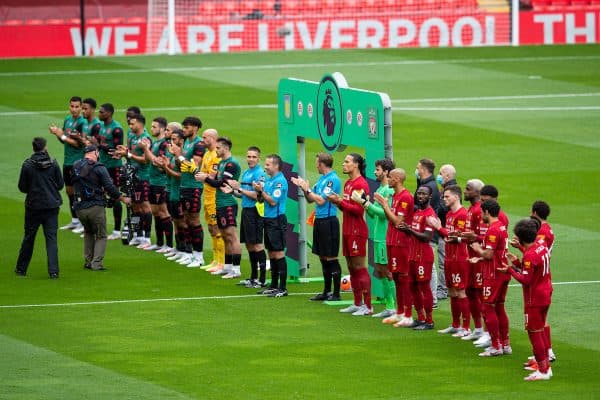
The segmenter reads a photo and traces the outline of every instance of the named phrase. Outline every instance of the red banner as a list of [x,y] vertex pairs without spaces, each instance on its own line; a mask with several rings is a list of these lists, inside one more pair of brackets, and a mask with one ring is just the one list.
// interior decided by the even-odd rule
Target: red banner
[[586,43],[600,43],[600,11],[587,11],[583,10],[569,11],[561,10],[562,11],[530,12],[520,12],[520,43],[525,45],[528,44],[563,44]]
[[[438,47],[503,45],[509,43],[509,14],[475,14],[470,15],[453,15],[362,18],[323,18],[297,19],[281,21],[265,20],[252,21],[244,20],[205,24],[191,23],[178,23],[176,29],[176,52],[192,53],[321,49],[356,48]],[[0,57],[72,56],[81,54],[81,37],[78,25],[20,25],[16,26],[0,26]],[[166,25],[133,24],[96,24],[87,26],[85,32],[86,54],[97,55],[157,54],[166,53],[168,38]],[[152,34],[147,35],[148,28]]]

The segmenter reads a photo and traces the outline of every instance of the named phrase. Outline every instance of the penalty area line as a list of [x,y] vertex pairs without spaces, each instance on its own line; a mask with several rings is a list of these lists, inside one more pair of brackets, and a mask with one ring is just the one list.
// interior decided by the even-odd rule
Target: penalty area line
[[[161,298],[153,299],[140,299],[118,300],[95,301],[85,302],[59,303],[35,304],[0,305],[0,309],[16,309],[33,308],[56,307],[82,306],[93,305],[105,305],[120,304],[143,303],[166,302],[189,301],[220,300],[230,300],[250,298],[264,298],[265,296],[254,294],[249,295],[210,296],[188,297]],[[570,285],[593,284],[599,284],[600,280],[592,281],[577,281],[553,282],[553,286],[560,285]],[[289,293],[288,296],[303,296],[314,295],[314,291],[307,293]],[[520,284],[513,284],[509,287],[520,287]]]

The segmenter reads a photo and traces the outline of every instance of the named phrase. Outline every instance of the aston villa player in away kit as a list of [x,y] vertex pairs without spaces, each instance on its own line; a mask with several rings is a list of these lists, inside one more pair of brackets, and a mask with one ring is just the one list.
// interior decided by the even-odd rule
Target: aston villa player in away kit
[[513,353],[509,341],[509,321],[504,306],[510,275],[503,270],[506,263],[507,235],[506,226],[498,218],[500,207],[495,200],[486,200],[482,205],[482,218],[489,226],[483,242],[483,246],[476,242],[472,243],[471,247],[484,261],[483,272],[484,276],[483,289],[484,314],[487,328],[491,338],[491,347],[478,355],[483,357],[496,356]]
[[430,286],[434,256],[433,250],[429,243],[433,235],[434,227],[426,220],[429,218],[436,218],[436,214],[430,205],[431,193],[431,187],[424,185],[418,188],[416,194],[416,202],[417,208],[413,215],[412,224],[401,223],[398,228],[411,234],[411,238],[409,256],[409,271],[411,278],[411,289],[414,305],[417,312],[417,319],[413,324],[413,330],[428,330],[433,329],[434,325],[432,313],[433,313],[433,296]]
[[537,232],[537,226],[534,221],[525,219],[519,222],[514,229],[515,235],[524,248],[524,252],[522,261],[512,254],[508,255],[512,265],[508,268],[508,272],[523,285],[523,291],[525,314],[525,328],[528,333],[537,365],[537,369],[531,367],[525,369],[534,369],[530,375],[524,378],[526,381],[547,380],[553,376],[549,364],[549,352],[550,344],[544,331],[548,310],[551,303],[552,287],[550,267],[549,268],[550,255],[545,243],[541,243],[536,240]]
[[452,324],[447,328],[438,331],[438,333],[446,334],[450,333],[455,337],[462,337],[470,335],[470,317],[469,302],[466,296],[466,292],[469,270],[469,258],[467,242],[462,240],[461,235],[466,229],[467,219],[467,211],[460,203],[462,192],[459,186],[453,185],[445,188],[443,195],[443,201],[449,209],[446,215],[445,227],[441,227],[441,224],[437,218],[431,218],[430,221],[444,238],[446,254],[444,271],[447,286],[449,291],[452,319]]
[[343,173],[350,177],[344,186],[343,198],[334,193],[328,195],[327,199],[337,206],[343,212],[342,235],[343,254],[346,259],[351,279],[354,298],[354,304],[339,311],[356,315],[372,315],[371,292],[371,279],[366,265],[368,229],[364,216],[364,208],[351,199],[353,191],[369,196],[369,185],[364,177],[365,161],[363,157],[356,153],[351,153],[345,157],[343,164]]

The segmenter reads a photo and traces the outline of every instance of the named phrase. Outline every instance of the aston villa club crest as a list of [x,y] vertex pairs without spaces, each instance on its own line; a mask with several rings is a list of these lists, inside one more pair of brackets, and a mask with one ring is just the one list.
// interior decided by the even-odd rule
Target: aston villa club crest
[[328,151],[334,151],[340,145],[343,131],[343,115],[341,97],[337,83],[332,76],[327,75],[321,80],[317,95],[317,126],[321,142]]
[[291,117],[291,95],[287,94],[285,94],[284,97],[284,114],[285,118],[289,120]]

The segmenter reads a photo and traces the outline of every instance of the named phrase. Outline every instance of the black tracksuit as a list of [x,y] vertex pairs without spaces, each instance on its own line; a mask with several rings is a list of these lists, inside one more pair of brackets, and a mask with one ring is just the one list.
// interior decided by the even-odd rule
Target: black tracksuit
[[60,168],[56,160],[51,159],[46,150],[35,153],[23,163],[21,170],[18,186],[21,192],[26,193],[25,210],[24,236],[16,266],[16,272],[25,275],[32,257],[35,239],[39,226],[42,225],[45,237],[46,245],[48,274],[52,277],[59,274],[57,237],[59,208],[62,203],[60,190],[65,186]]

